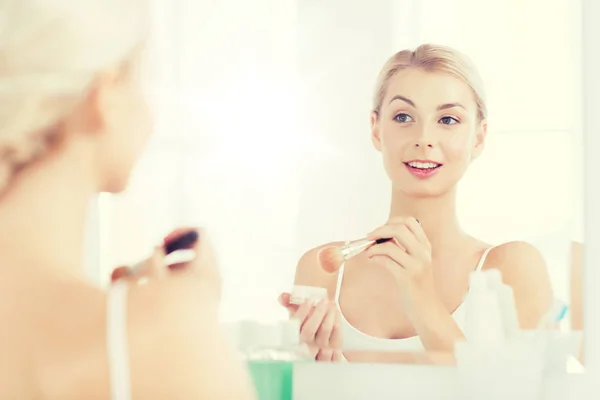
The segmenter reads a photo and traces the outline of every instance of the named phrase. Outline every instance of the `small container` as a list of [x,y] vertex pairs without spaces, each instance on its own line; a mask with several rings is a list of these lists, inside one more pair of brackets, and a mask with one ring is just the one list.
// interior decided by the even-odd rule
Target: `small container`
[[503,322],[505,337],[510,337],[519,333],[520,329],[513,288],[503,283],[501,273],[498,269],[490,269],[485,271],[488,279],[488,284],[492,290],[496,290],[497,294]]
[[464,331],[466,340],[455,344],[455,358],[464,393],[461,398],[471,400],[504,400],[509,399],[540,400],[542,378],[546,359],[547,337],[542,335],[527,337],[512,325],[506,326],[506,320],[510,324],[514,324],[514,316],[510,314],[514,307],[514,300],[511,289],[502,283],[500,272],[490,270],[473,272],[470,277],[470,287],[468,295]]
[[467,297],[464,333],[467,342],[477,347],[498,347],[502,345],[505,338],[502,314],[500,309],[499,298],[497,291],[490,288],[488,284],[487,275],[485,272],[477,271],[470,274],[470,287]]
[[290,300],[290,304],[300,305],[307,301],[311,301],[315,304],[322,300],[327,299],[327,291],[324,287],[309,286],[305,286],[297,285],[293,287]]

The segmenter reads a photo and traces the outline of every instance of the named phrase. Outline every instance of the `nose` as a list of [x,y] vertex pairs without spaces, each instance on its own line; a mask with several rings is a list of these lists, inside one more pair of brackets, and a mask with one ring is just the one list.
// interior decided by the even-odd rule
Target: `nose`
[[418,134],[414,139],[414,147],[417,148],[433,148],[434,146],[434,141],[432,135],[432,133],[426,128],[422,128]]
[[433,144],[430,142],[415,142],[414,147],[418,148],[422,147],[433,148]]

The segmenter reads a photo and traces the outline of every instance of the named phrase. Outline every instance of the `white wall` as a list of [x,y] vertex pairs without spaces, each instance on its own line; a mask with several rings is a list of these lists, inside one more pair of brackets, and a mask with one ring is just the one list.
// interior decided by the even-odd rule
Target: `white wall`
[[[385,221],[389,204],[389,186],[377,154],[370,145],[368,122],[371,92],[376,74],[383,61],[395,51],[418,43],[429,42],[451,45],[467,53],[479,67],[486,84],[490,111],[488,143],[483,156],[473,165],[461,185],[459,207],[460,219],[466,229],[484,240],[496,243],[512,240],[527,240],[537,245],[547,259],[557,294],[568,299],[568,275],[567,262],[574,212],[574,204],[580,201],[580,193],[574,193],[574,136],[577,132],[573,89],[578,72],[578,59],[572,49],[573,41],[567,0],[538,0],[498,2],[474,0],[455,0],[383,1],[375,7],[367,1],[345,2],[338,0],[314,5],[309,1],[301,2],[300,10],[319,7],[322,24],[310,23],[313,41],[304,45],[310,55],[300,53],[312,67],[302,81],[308,78],[313,91],[304,99],[306,118],[311,121],[312,129],[338,151],[320,159],[307,161],[301,193],[297,255],[322,242],[359,237]],[[404,28],[394,33],[398,24]],[[317,75],[314,70],[327,71]]]
[[566,298],[567,272],[565,265],[573,204],[579,197],[571,190],[575,112],[572,95],[577,68],[571,47],[567,0],[487,1],[463,0],[390,0],[368,1],[266,0],[204,1],[184,0],[175,7],[165,1],[159,18],[162,55],[155,91],[159,108],[157,133],[126,194],[102,201],[102,273],[105,278],[112,266],[138,260],[173,227],[180,224],[198,224],[208,228],[219,251],[225,280],[223,317],[228,320],[246,317],[270,319],[284,316],[275,301],[278,292],[291,285],[297,257],[309,248],[326,241],[360,236],[386,220],[390,189],[376,152],[370,148],[368,124],[372,84],[381,65],[395,51],[427,40],[452,45],[468,53],[476,61],[487,83],[491,113],[489,142],[483,157],[470,170],[461,187],[460,216],[466,229],[493,243],[516,239],[532,240],[546,254],[558,294]]

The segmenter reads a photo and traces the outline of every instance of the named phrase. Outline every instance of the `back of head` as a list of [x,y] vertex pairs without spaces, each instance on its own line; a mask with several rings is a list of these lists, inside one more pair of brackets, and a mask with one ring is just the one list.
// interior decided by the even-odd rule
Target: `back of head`
[[487,118],[487,106],[483,82],[475,66],[466,55],[448,46],[429,44],[419,45],[415,50],[403,50],[393,55],[383,67],[378,77],[373,100],[373,111],[379,113],[381,105],[386,93],[390,79],[400,70],[411,68],[420,69],[427,72],[447,73],[463,81],[472,89],[477,105],[478,118],[482,120]]
[[142,46],[149,32],[149,0],[0,0],[0,193],[4,190],[17,172],[46,154],[53,143],[61,139],[59,126],[63,119],[70,114],[85,97],[95,78],[103,71],[126,66],[134,60],[137,48]]

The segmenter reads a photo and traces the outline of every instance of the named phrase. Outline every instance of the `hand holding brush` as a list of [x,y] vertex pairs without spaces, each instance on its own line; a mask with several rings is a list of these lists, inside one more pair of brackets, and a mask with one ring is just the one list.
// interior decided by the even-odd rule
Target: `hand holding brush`
[[336,273],[346,261],[355,256],[365,251],[374,245],[384,243],[393,240],[392,238],[369,239],[366,238],[352,241],[348,241],[342,246],[331,246],[323,248],[318,254],[319,263],[324,270],[329,273]]

